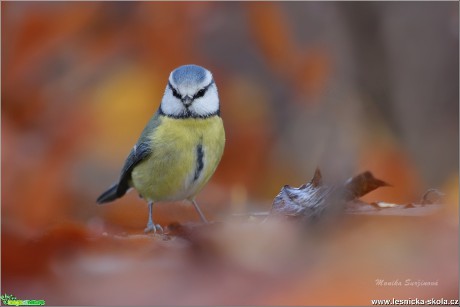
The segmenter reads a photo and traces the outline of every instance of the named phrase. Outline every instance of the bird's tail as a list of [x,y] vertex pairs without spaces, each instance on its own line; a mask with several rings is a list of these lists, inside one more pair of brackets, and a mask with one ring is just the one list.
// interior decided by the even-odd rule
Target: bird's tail
[[110,202],[120,197],[120,195],[118,195],[118,183],[115,184],[110,187],[110,188],[100,195],[97,199],[97,203],[100,204]]

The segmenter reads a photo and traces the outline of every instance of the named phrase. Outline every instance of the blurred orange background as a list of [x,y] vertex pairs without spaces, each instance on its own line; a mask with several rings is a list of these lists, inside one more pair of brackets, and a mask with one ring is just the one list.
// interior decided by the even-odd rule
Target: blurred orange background
[[[223,159],[211,181],[197,198],[201,207],[212,220],[223,220],[233,213],[269,210],[273,199],[284,184],[299,186],[309,180],[318,165],[326,181],[339,182],[366,169],[393,186],[372,193],[363,200],[402,203],[417,202],[426,189],[436,187],[446,194],[444,215],[455,230],[458,223],[452,220],[458,213],[458,169],[459,43],[457,2],[390,3],[370,2],[366,3],[310,2],[297,3],[183,2],[2,2],[2,106],[1,110],[2,150],[2,295],[8,280],[7,290],[16,295],[33,293],[39,299],[44,290],[33,292],[30,283],[22,287],[24,281],[35,283],[43,276],[38,273],[30,281],[28,274],[15,279],[16,272],[28,259],[16,259],[12,252],[22,253],[20,239],[38,238],[63,225],[70,225],[57,240],[84,241],[87,233],[141,234],[147,219],[147,207],[134,191],[109,206],[97,206],[94,199],[116,180],[123,162],[144,126],[159,105],[170,71],[183,64],[198,64],[212,71],[218,87],[227,140]],[[189,204],[176,203],[154,206],[154,215],[158,223],[198,221],[198,217]],[[307,302],[273,294],[271,298],[242,300],[255,304],[295,304]],[[69,304],[96,304],[102,301],[77,299],[77,292],[50,302]],[[43,249],[61,250],[58,243],[43,245]],[[334,302],[315,297],[314,304]],[[449,232],[446,244],[455,239],[454,233]],[[349,297],[348,303],[356,303],[356,297]],[[146,296],[139,304],[151,303]],[[182,302],[159,300],[163,304]],[[302,289],[302,278],[297,285]]]

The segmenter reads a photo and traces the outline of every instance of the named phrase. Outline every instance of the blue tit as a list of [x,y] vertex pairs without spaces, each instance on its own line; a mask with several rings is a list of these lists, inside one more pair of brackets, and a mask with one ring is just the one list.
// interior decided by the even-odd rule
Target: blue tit
[[222,157],[225,141],[225,134],[223,122],[220,116],[220,108],[217,88],[211,72],[204,68],[196,65],[184,65],[171,72],[161,103],[157,111],[147,124],[127,158],[122,169],[118,182],[113,185],[96,200],[98,204],[110,202],[121,197],[131,188],[136,189],[140,196],[148,202],[149,217],[145,232],[162,230],[161,226],[154,224],[152,216],[152,207],[155,202],[187,200],[193,204],[202,221],[207,221],[194,198],[209,180],[215,171]]

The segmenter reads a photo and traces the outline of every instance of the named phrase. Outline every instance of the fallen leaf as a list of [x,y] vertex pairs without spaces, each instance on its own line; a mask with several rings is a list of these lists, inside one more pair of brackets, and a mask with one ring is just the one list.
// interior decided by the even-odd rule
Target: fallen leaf
[[432,188],[430,189],[429,189],[424,193],[420,202],[420,204],[424,205],[429,204],[438,204],[443,196],[445,196],[446,195],[437,189]]
[[317,169],[311,181],[308,183],[297,188],[286,185],[275,198],[273,202],[271,213],[275,215],[296,216],[312,219],[316,219],[330,209],[333,211],[341,211],[345,208],[345,204],[350,201],[358,198],[380,187],[389,186],[387,183],[374,177],[371,172],[365,172],[351,178],[341,185],[324,185],[320,171]]

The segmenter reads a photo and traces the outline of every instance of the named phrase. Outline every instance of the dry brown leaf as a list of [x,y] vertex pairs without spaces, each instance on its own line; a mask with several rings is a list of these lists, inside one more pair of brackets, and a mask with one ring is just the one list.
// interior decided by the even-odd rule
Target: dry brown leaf
[[308,183],[297,188],[294,188],[287,185],[283,187],[281,191],[274,200],[271,213],[277,215],[297,216],[311,219],[315,219],[324,214],[327,210],[340,211],[344,209],[346,203],[350,201],[358,198],[380,187],[389,186],[387,183],[374,177],[370,172],[365,172],[349,179],[343,185],[323,185],[321,172],[317,169],[312,180]]

